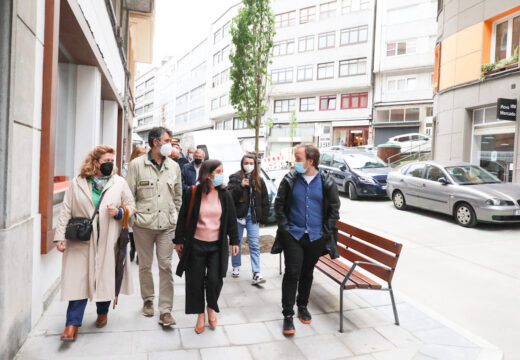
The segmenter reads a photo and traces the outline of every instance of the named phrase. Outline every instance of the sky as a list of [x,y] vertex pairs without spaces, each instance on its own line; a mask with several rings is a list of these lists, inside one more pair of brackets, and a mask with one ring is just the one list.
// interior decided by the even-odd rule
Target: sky
[[[155,29],[154,44],[153,65],[159,65],[162,59],[167,56],[179,57],[187,52],[209,35],[209,27],[221,14],[232,6],[241,0],[155,0]],[[150,66],[140,64],[137,68],[141,71],[147,71]]]

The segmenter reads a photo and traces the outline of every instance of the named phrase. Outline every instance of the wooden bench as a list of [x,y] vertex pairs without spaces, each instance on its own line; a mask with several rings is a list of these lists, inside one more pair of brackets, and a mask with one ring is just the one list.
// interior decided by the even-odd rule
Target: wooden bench
[[[340,258],[348,261],[348,264],[339,259],[332,260],[328,255],[320,257],[315,267],[334,281],[340,285],[340,332],[343,332],[343,290],[359,289],[389,291],[396,325],[400,325],[396,307],[391,283],[403,245],[338,220],[337,226],[339,230],[337,247]],[[380,283],[355,270],[358,266],[388,284],[384,288]],[[280,272],[281,270],[281,256],[280,258]]]

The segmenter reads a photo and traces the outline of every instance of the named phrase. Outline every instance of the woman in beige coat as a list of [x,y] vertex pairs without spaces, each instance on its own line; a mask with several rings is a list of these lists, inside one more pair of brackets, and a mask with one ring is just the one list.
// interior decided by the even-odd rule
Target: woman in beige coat
[[[63,253],[61,283],[61,300],[69,301],[66,327],[60,339],[66,341],[76,340],[78,327],[81,325],[87,300],[96,301],[98,317],[96,321],[96,327],[104,327],[107,322],[107,315],[111,300],[115,298],[115,246],[122,228],[123,206],[129,209],[131,215],[135,210],[135,201],[125,180],[114,173],[114,149],[108,146],[97,146],[87,156],[81,168],[80,175],[73,180],[65,195],[54,240],[59,251]],[[93,229],[90,241],[65,240],[65,232],[69,219],[78,217],[91,218],[102,194],[104,194],[96,217],[93,222]],[[120,293],[129,294],[133,292],[130,268],[126,266]]]

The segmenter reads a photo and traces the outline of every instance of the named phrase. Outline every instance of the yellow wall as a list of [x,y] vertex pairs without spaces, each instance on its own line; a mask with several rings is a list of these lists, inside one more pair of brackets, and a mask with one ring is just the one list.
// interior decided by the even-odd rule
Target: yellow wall
[[443,40],[441,51],[440,74],[439,91],[443,89],[470,81],[479,79],[481,71],[482,46],[484,22],[481,22],[460,31]]

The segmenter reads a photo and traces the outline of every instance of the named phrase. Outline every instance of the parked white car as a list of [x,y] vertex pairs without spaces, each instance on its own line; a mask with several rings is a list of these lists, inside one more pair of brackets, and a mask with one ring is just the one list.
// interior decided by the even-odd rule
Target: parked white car
[[427,135],[418,133],[409,133],[392,137],[388,139],[388,142],[398,144],[401,146],[401,153],[427,152],[431,152],[431,137]]

